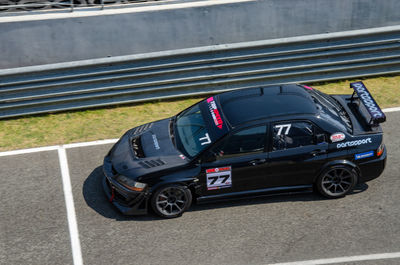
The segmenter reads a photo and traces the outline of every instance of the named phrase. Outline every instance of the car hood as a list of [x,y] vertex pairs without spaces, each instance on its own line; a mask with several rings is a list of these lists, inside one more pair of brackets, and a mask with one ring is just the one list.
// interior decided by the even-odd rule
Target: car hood
[[118,173],[136,179],[141,176],[164,170],[182,166],[189,162],[187,158],[175,148],[170,136],[170,126],[171,118],[158,121],[142,125],[126,132],[110,151],[109,156],[114,170]]

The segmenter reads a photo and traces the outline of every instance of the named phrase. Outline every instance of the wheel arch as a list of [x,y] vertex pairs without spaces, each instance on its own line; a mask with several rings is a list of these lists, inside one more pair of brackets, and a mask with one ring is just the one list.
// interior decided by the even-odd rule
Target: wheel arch
[[313,183],[315,183],[315,182],[321,174],[322,173],[329,167],[339,165],[343,165],[348,166],[352,168],[356,171],[357,175],[357,178],[360,179],[361,173],[361,171],[359,167],[354,163],[348,160],[334,160],[326,163],[322,166],[316,175],[315,177],[314,175]]
[[158,189],[162,187],[167,185],[174,184],[184,185],[188,187],[190,190],[190,187],[194,186],[198,179],[199,170],[198,166],[193,168],[185,169],[167,173],[166,174],[162,174],[162,173],[152,180],[150,186],[149,192],[152,194],[153,193]]
[[150,193],[152,194],[157,190],[161,188],[172,184],[176,184],[186,186],[193,192],[191,188],[191,187],[195,185],[195,182],[196,178],[194,177],[188,177],[186,178],[178,178],[170,179],[160,182],[159,182],[151,187],[150,189]]

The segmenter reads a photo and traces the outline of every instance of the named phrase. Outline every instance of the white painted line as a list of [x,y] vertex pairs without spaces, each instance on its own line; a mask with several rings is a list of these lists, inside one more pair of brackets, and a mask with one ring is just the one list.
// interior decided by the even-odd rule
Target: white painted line
[[17,155],[21,154],[36,153],[36,152],[49,151],[56,150],[60,147],[56,146],[49,146],[45,147],[40,147],[36,148],[24,149],[10,151],[0,152],[0,157],[5,156]]
[[383,112],[393,112],[400,111],[400,107],[392,107],[394,108],[389,108],[383,109]]
[[333,264],[338,263],[353,262],[364,261],[389,259],[400,258],[400,252],[395,252],[393,253],[387,253],[373,254],[367,255],[351,256],[334,258],[322,259],[311,260],[299,261],[282,263],[278,263],[268,264],[271,265],[312,265]]
[[113,144],[117,142],[119,140],[117,139],[107,139],[105,140],[101,140],[89,142],[76,143],[68,144],[63,145],[63,147],[67,149],[70,148],[84,147],[91,146],[100,145],[109,144]]
[[[24,149],[10,151],[0,152],[0,157],[5,156],[33,153],[45,151],[50,151],[57,150],[61,147],[59,146],[49,146],[45,147],[40,147],[36,148]],[[63,145],[61,146],[66,149],[82,147],[100,145],[117,143],[118,139],[107,139],[105,140],[101,140],[88,142],[76,143],[75,143]]]
[[83,265],[79,235],[76,217],[72,192],[70,176],[69,171],[66,151],[64,147],[59,147],[58,150],[59,160],[61,171],[63,187],[64,194],[66,206],[68,220],[68,224],[70,236],[72,252],[73,260],[73,265]]

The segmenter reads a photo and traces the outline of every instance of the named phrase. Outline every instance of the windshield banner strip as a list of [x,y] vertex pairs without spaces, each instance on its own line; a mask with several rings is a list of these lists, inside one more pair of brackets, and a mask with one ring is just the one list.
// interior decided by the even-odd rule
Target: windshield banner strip
[[376,102],[361,80],[360,82],[355,82],[350,84],[350,87],[354,89],[354,90],[358,96],[358,97],[366,108],[371,116],[371,120],[374,124],[379,123],[385,122],[386,121],[386,117],[385,115]]
[[207,99],[208,106],[215,125],[216,126],[220,129],[224,128],[223,127],[224,122],[223,122],[222,118],[215,101],[214,98],[215,97],[211,97]]
[[211,139],[213,142],[218,139],[229,131],[227,124],[223,117],[222,111],[220,106],[217,102],[215,95],[214,97],[210,97],[200,103],[200,108],[207,125],[207,129],[210,133]]

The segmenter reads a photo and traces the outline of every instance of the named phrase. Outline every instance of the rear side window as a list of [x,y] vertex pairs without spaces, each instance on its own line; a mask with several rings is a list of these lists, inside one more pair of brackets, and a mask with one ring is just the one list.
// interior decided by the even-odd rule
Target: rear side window
[[332,124],[339,128],[343,131],[348,131],[346,132],[352,133],[352,125],[351,120],[348,114],[343,107],[337,100],[330,96],[320,91],[313,89],[315,90],[307,90],[311,95],[322,118]]
[[242,130],[235,133],[229,136],[218,145],[214,150],[215,153],[218,154],[219,159],[233,157],[238,155],[242,155],[246,153],[252,153],[263,152],[265,147],[266,137],[266,124],[261,126],[253,127]]
[[274,151],[279,150],[283,150],[291,148],[296,148],[298,147],[311,145],[315,144],[314,139],[315,139],[314,134],[317,130],[313,124],[309,122],[284,122],[282,123],[278,123],[273,126],[273,139],[272,150]]

